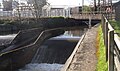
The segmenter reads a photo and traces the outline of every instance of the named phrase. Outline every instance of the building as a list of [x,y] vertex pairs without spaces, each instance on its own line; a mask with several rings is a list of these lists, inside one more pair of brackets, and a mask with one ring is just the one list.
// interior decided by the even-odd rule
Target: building
[[13,0],[3,0],[3,11],[12,11],[12,4]]
[[34,11],[35,11],[33,6],[31,5],[18,5],[18,7],[14,8],[13,11],[13,16],[16,17],[22,17],[26,18],[30,17],[34,17],[35,15]]
[[24,0],[20,0],[19,3],[18,7],[16,9],[15,7],[13,11],[14,15],[14,16],[25,17],[23,18],[27,17],[25,18],[30,17],[40,17],[42,14],[42,7],[46,4],[46,0],[26,0],[28,1]]
[[38,17],[42,15],[42,7],[46,4],[46,0],[3,0],[1,4],[3,5],[1,6],[0,7],[0,16],[4,16],[15,17],[13,16],[18,17],[18,16],[21,17],[33,17],[37,16],[35,17],[39,16]]
[[12,17],[13,15],[13,9],[17,7],[19,4],[17,1],[13,0],[3,0],[0,4],[1,4],[0,11],[0,16],[2,16],[7,17],[5,16],[9,17],[7,16]]
[[82,6],[76,6],[78,7],[74,7],[70,8],[70,13],[73,14],[78,14],[82,13]]
[[70,15],[70,8],[67,8],[63,6],[44,6],[43,9],[42,14],[43,12],[43,17],[56,17],[60,16],[65,17],[69,17]]
[[0,15],[1,16],[12,16],[12,0],[3,0],[1,4]]

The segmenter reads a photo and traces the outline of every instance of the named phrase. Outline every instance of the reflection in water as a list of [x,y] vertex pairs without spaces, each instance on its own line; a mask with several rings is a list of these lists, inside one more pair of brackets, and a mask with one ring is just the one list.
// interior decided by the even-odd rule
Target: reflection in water
[[45,64],[29,64],[25,66],[26,67],[18,70],[19,71],[60,71],[63,66],[62,64],[49,64],[43,63]]
[[58,38],[59,40],[64,39],[78,39],[79,40],[81,36],[82,36],[84,31],[76,30],[72,30],[68,31],[64,31],[66,32],[62,35],[55,37],[52,38]]
[[77,30],[69,30],[71,31],[66,31],[64,34],[64,36],[68,36],[75,37],[80,37],[83,33],[83,31]]

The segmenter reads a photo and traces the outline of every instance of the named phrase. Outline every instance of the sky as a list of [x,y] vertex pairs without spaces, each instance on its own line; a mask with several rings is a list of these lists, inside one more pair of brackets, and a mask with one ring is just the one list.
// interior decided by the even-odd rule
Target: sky
[[[68,5],[75,6],[82,5],[82,0],[48,0],[46,1],[52,5]],[[85,1],[84,4],[87,5],[88,5],[90,0],[83,0]],[[25,0],[19,0],[22,1],[27,1]],[[0,0],[1,3],[2,0]]]
[[[74,6],[82,6],[82,0],[47,0],[48,3],[50,3],[50,5],[61,5]],[[84,0],[84,5],[88,5],[92,4],[94,0]],[[19,1],[23,1],[23,2],[27,0],[17,0]],[[1,3],[3,1],[1,0],[0,0]],[[115,0],[113,1],[117,1],[119,0]]]
[[[52,5],[65,5],[76,6],[80,6],[78,5],[82,6],[82,0],[48,0],[48,4],[49,3]],[[92,0],[84,0],[84,5],[89,5],[91,1]]]

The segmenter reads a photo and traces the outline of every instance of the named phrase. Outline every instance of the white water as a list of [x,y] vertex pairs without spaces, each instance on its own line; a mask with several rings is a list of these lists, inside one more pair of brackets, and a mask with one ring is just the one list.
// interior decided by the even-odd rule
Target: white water
[[15,38],[17,34],[11,34],[9,35],[0,35],[0,45],[3,45],[8,44]]
[[46,63],[42,64],[30,64],[26,65],[24,68],[17,70],[20,71],[60,71],[63,66],[63,64],[49,64]]
[[11,34],[9,35],[0,35],[0,39],[12,39],[18,34]]

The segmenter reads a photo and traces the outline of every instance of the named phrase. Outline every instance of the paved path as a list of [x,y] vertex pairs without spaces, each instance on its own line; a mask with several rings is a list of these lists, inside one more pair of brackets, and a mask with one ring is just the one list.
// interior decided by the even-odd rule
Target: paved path
[[73,60],[72,61],[72,62],[67,70],[68,71],[95,71],[97,63],[96,52],[96,39],[98,27],[98,26],[99,25],[95,26],[88,30],[84,39],[82,43],[81,44],[81,45],[78,49],[75,55]]

